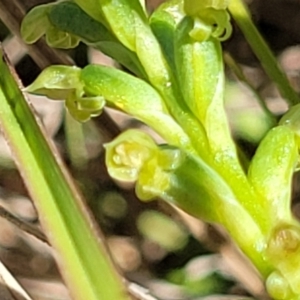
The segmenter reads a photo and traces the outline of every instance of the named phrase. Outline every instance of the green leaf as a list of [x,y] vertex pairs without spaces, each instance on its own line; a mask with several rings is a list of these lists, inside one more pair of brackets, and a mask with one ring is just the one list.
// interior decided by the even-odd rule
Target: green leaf
[[175,71],[174,50],[174,36],[176,27],[181,20],[185,16],[181,9],[182,0],[171,0],[173,1],[168,1],[161,4],[153,13],[150,18],[149,22],[152,30],[155,35],[161,46],[165,56],[172,70]]
[[7,60],[0,49],[0,125],[11,148],[27,187],[38,211],[40,220],[51,244],[54,248],[58,257],[58,263],[62,274],[72,294],[72,298],[80,300],[84,299],[95,300],[103,299],[112,300],[120,299],[125,300],[129,299],[102,242],[100,242],[97,229],[86,210],[86,206],[64,168],[57,152],[42,132],[35,118],[10,71],[7,65]]
[[248,173],[249,180],[256,191],[262,198],[260,201],[260,205],[265,206],[265,214],[269,216],[267,218],[276,223],[278,219],[285,220],[291,219],[290,200],[291,202],[291,187],[292,177],[298,161],[298,146],[296,141],[294,132],[287,126],[278,126],[269,131],[265,138],[261,142],[251,162]]
[[[170,115],[160,94],[147,83],[142,80],[116,69],[98,65],[89,65],[82,70],[81,79],[84,85],[84,89],[86,93],[94,96],[101,95],[106,99],[107,104],[114,108],[118,109],[135,117],[151,127],[165,139],[168,143],[180,147],[184,147],[192,151],[192,147],[189,138],[185,133]],[[165,130],[168,128],[172,128],[172,130]]]
[[[109,25],[109,27],[116,36],[121,43],[125,46],[132,51],[136,52],[136,35],[139,34],[136,25],[136,19],[143,19],[146,23],[146,17],[145,12],[139,0],[98,0],[99,6],[105,18]],[[88,12],[90,15],[90,10]]]
[[106,41],[100,41],[89,45],[96,49],[102,52],[108,56],[109,56],[125,67],[127,69],[138,77],[140,78],[148,81],[148,77],[144,69],[140,63],[135,53],[132,52],[122,45],[122,44],[114,42]]
[[101,0],[74,0],[74,1],[78,6],[82,8],[83,12],[84,11],[94,19],[103,24],[105,24],[106,27],[109,27],[107,23],[106,19],[102,11],[102,7]]
[[96,20],[91,17],[80,8],[76,3],[69,1],[57,2],[59,3],[52,4],[51,8],[48,13],[49,21],[56,27],[62,31],[68,32],[72,34],[82,38],[89,43],[94,43],[102,40],[107,41],[113,41],[117,42],[116,38],[102,23]]

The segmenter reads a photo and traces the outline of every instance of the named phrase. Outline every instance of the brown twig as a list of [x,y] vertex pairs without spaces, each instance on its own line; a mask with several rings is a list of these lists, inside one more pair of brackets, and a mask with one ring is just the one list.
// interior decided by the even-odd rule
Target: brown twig
[[2,206],[0,204],[0,217],[1,217],[7,220],[11,223],[13,224],[23,231],[35,237],[41,241],[45,243],[48,243],[47,239],[43,233],[39,230],[30,224],[21,220],[9,212]]
[[156,298],[150,294],[149,290],[137,284],[132,282],[128,282],[127,285],[127,287],[131,295],[135,297],[136,300],[159,300]]

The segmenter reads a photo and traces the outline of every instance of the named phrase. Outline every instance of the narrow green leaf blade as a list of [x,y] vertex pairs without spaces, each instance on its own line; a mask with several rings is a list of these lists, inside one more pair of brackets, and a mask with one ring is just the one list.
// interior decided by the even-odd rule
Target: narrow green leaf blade
[[50,242],[58,253],[60,269],[74,299],[80,300],[85,299],[94,300],[103,299],[108,300],[123,299],[129,299],[109,257],[104,246],[101,242],[95,225],[90,218],[85,206],[58,157],[56,152],[43,134],[33,114],[10,71],[7,60],[1,48],[0,51],[0,125],[12,150],[17,164],[38,210],[41,222],[46,231]]
[[182,19],[185,15],[181,9],[182,4],[182,0],[173,0],[164,2],[154,11],[149,20],[149,23],[153,32],[157,39],[171,68],[174,73],[176,69],[175,65],[174,52],[174,39],[176,28],[178,24]]

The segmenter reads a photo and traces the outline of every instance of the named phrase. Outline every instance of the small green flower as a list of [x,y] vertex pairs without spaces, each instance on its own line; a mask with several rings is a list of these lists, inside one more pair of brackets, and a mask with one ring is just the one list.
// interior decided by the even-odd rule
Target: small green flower
[[137,180],[141,169],[146,161],[153,157],[157,151],[157,146],[153,140],[144,132],[132,129],[133,130],[128,130],[120,135],[113,141],[105,145],[106,153],[106,163],[110,176],[118,180],[133,182]]
[[184,9],[187,15],[194,17],[194,28],[189,32],[190,36],[196,40],[201,41],[205,41],[211,36],[220,40],[221,41],[228,39],[232,32],[232,27],[230,21],[230,14],[226,11],[229,1],[215,0],[217,1],[211,0],[198,1],[190,0],[184,0]]
[[78,37],[68,32],[62,30],[58,28],[52,24],[49,18],[49,14],[52,8],[55,4],[51,3],[34,7],[26,16],[22,21],[21,30],[21,34],[26,43],[32,44],[45,35],[47,44],[52,47],[56,48],[60,48],[67,49],[76,47],[79,44],[80,40]]
[[97,116],[101,113],[105,103],[105,99],[101,95],[93,96],[86,94],[83,87],[80,76],[81,74],[81,69],[76,67],[62,66],[58,65],[56,66],[52,66],[44,70],[34,82],[24,90],[34,94],[46,96],[50,99],[55,100],[66,100],[65,104],[72,116],[78,121],[83,122],[87,121],[92,117]]

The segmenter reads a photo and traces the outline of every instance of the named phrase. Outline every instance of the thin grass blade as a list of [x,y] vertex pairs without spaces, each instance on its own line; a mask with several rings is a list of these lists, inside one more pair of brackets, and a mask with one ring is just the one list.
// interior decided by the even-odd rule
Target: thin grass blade
[[51,244],[57,252],[58,262],[61,272],[71,292],[73,299],[83,300],[81,299],[96,300],[102,299],[109,300],[121,300],[130,299],[100,237],[98,228],[92,220],[83,201],[63,165],[56,150],[43,133],[32,111],[20,89],[20,85],[12,74],[12,70],[2,49],[0,49],[0,125],[14,156],[16,162],[37,209],[43,227]]

